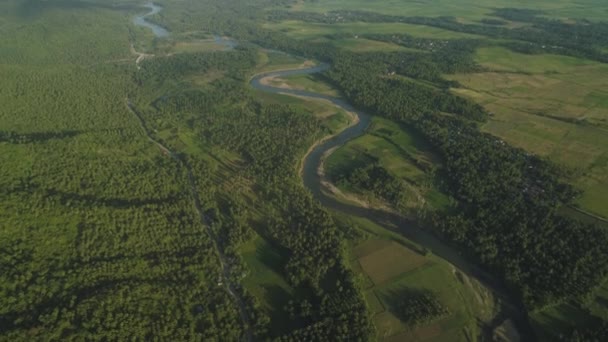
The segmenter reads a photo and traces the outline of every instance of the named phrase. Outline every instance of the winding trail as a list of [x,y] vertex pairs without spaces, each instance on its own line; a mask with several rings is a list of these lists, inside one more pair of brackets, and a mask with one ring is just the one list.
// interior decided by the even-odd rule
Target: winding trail
[[304,158],[302,169],[303,184],[323,206],[342,213],[367,219],[391,231],[397,232],[417,244],[422,246],[428,251],[450,263],[459,271],[476,280],[500,300],[500,311],[489,325],[494,327],[509,319],[514,321],[521,336],[525,340],[533,335],[527,319],[527,314],[519,303],[510,299],[501,283],[489,274],[469,261],[455,249],[430,232],[420,228],[411,220],[399,214],[374,208],[368,208],[341,202],[327,194],[327,181],[323,176],[323,161],[330,156],[332,152],[349,141],[364,134],[371,122],[371,116],[358,110],[342,99],[303,90],[284,88],[274,86],[263,80],[267,78],[278,78],[299,75],[306,75],[319,73],[329,69],[329,65],[323,64],[309,68],[274,71],[256,75],[251,79],[250,83],[253,88],[270,93],[317,99],[326,100],[348,112],[354,113],[360,119],[353,125],[348,127],[336,135],[317,144]]
[[[247,312],[246,305],[238,293],[238,282],[233,279],[232,272],[232,268],[228,259],[220,246],[219,239],[211,227],[208,217],[206,216],[201,204],[200,197],[196,189],[196,180],[190,164],[176,153],[163,144],[155,138],[148,128],[145,121],[128,97],[125,101],[129,110],[138,120],[141,128],[149,140],[156,145],[160,149],[162,153],[170,157],[180,165],[186,169],[187,173],[190,192],[201,223],[205,227],[219,261],[221,269],[220,279],[219,283],[234,300],[237,306],[244,334],[244,340],[248,342],[253,341],[253,334],[251,324],[251,320]],[[140,15],[133,18],[133,24],[151,29],[157,38],[161,38],[169,36],[169,31],[162,27],[145,19],[147,17],[159,13],[163,8],[150,2],[144,5],[152,10],[146,14]],[[155,56],[153,55],[137,52],[131,43],[131,51],[138,56],[136,62],[137,69],[140,69],[139,63],[145,58]],[[216,37],[217,42],[233,47],[233,43]]]
[[244,303],[237,293],[237,286],[231,279],[231,266],[226,256],[219,245],[219,239],[212,229],[209,220],[202,207],[199,194],[196,190],[196,181],[191,166],[177,154],[154,138],[147,127],[143,118],[129,99],[126,99],[127,107],[132,114],[137,117],[141,128],[149,140],[153,143],[160,149],[162,153],[168,156],[182,166],[186,168],[190,192],[200,220],[203,225],[206,229],[219,260],[222,271],[220,281],[221,286],[223,286],[227,293],[234,299],[237,304],[239,313],[244,329],[246,341],[253,341],[253,336],[250,324],[250,320]]

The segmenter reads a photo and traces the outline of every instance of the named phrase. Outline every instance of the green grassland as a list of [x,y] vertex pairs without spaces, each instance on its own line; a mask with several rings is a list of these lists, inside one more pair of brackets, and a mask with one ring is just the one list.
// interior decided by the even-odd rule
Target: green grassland
[[278,84],[284,83],[284,85],[290,88],[304,90],[316,93],[319,93],[335,97],[338,97],[339,95],[338,91],[329,84],[325,82],[317,75],[296,75],[276,80]]
[[[448,204],[448,199],[432,185],[433,181],[430,175],[432,169],[438,166],[439,161],[426,142],[413,131],[384,118],[374,117],[371,125],[366,134],[349,142],[330,155],[325,164],[326,173],[331,177],[336,176],[344,171],[365,163],[370,163],[376,160],[394,176],[406,182],[410,192],[405,210],[412,213],[417,209],[425,207],[436,209],[445,209]],[[347,186],[340,189],[347,192],[354,192],[360,195],[364,195],[358,190]],[[372,202],[378,202],[377,198],[368,198]]]
[[577,327],[580,329],[588,328],[595,324],[598,317],[604,320],[608,319],[608,283],[604,282],[592,295],[582,300],[574,301],[558,304],[537,312],[532,313],[531,320],[538,336],[546,341],[561,333],[566,333],[571,329]]
[[[493,300],[491,295],[477,284],[455,270],[447,263],[431,255],[426,256],[420,253],[420,249],[396,233],[389,232],[364,219],[348,218],[338,214],[338,218],[359,229],[365,237],[352,243],[349,251],[351,267],[358,275],[366,297],[367,304],[377,330],[377,340],[382,341],[475,341],[478,335],[477,319],[486,320],[493,314]],[[450,314],[446,317],[428,324],[412,328],[403,323],[395,313],[394,305],[398,300],[398,295],[402,289],[422,289],[434,292],[440,301],[450,310]]]
[[[315,23],[311,23],[293,20],[289,20],[278,23],[265,23],[264,27],[270,29],[284,32],[289,36],[298,39],[312,39],[321,37],[330,34],[350,34],[354,37],[361,34],[408,34],[419,37],[428,38],[446,39],[465,38],[480,38],[480,36],[469,34],[450,31],[426,26],[401,23],[365,23],[361,22],[329,24]],[[376,42],[376,47],[380,47]]]
[[608,92],[603,91],[608,88],[608,65],[576,58],[551,55],[539,55],[533,56],[518,54],[502,48],[483,48],[477,52],[477,61],[492,71],[454,76],[464,87],[452,90],[462,95],[472,97],[494,114],[483,129],[515,145],[539,155],[545,156],[575,171],[574,184],[585,192],[578,202],[584,209],[605,217],[608,216],[607,198],[608,186]]
[[[158,44],[146,30],[129,25],[130,15],[141,10],[134,7],[125,12],[87,2],[80,6],[70,6],[71,2],[41,1],[36,11],[25,11],[18,0],[0,3],[0,104],[0,133],[10,132],[23,136],[42,137],[42,141],[0,141],[0,165],[11,165],[0,169],[0,256],[14,267],[0,277],[0,291],[11,295],[0,299],[0,316],[40,311],[41,315],[22,324],[13,333],[35,338],[59,339],[77,329],[68,323],[54,324],[76,312],[76,321],[105,316],[103,337],[112,340],[127,325],[147,336],[152,334],[186,340],[189,333],[204,326],[209,338],[240,325],[238,315],[228,294],[217,283],[221,270],[188,194],[185,171],[150,143],[126,103],[126,95],[132,95],[134,63],[130,42],[140,51],[169,54],[216,51],[224,48],[208,40],[170,40],[168,45]],[[605,205],[608,191],[607,115],[608,107],[608,69],[605,65],[562,56],[526,56],[495,48],[478,50],[478,62],[495,71],[454,77],[466,87],[453,90],[474,98],[495,113],[483,129],[507,141],[576,169],[576,184],[586,192],[579,202],[584,209],[608,217]],[[347,218],[336,213],[337,220],[358,227],[364,238],[351,243],[347,253],[352,267],[360,278],[380,341],[472,341],[478,334],[477,319],[487,320],[493,312],[491,295],[439,258],[420,253],[420,247],[365,220]],[[222,200],[237,196],[256,234],[238,249],[246,270],[242,284],[271,319],[270,329],[277,335],[293,329],[284,308],[289,299],[304,297],[282,277],[286,253],[261,234],[266,217],[274,214],[272,206],[261,202],[255,186],[245,175],[242,156],[228,149],[201,144],[199,134],[181,117],[154,117],[155,135],[173,149],[203,163],[207,168],[200,174]],[[428,145],[411,130],[388,120],[375,117],[368,133],[340,148],[326,162],[330,173],[375,159],[393,175],[407,183],[412,195],[407,209],[447,209],[450,200],[433,186],[433,171],[440,162]],[[349,33],[354,37],[333,41],[338,46],[356,52],[402,50],[398,45],[354,38],[360,33],[406,33],[422,37],[449,39],[477,37],[418,25],[357,23],[326,25],[289,21],[264,27],[287,32],[293,38],[319,40],[332,33]],[[404,1],[371,2],[365,1],[324,0],[317,2],[299,2],[293,9],[319,11],[358,6],[362,10],[408,15],[452,15],[476,21],[492,10],[488,2],[436,0],[433,5]],[[395,294],[404,288],[432,290],[451,311],[449,317],[411,330],[394,313]],[[352,122],[347,114],[324,102],[256,92],[256,99],[265,105],[288,104],[303,114],[320,119],[316,139],[338,132]],[[191,89],[203,89],[226,76],[222,70],[212,70],[167,81],[137,99],[142,104],[166,94]],[[563,0],[533,4],[501,0],[492,6],[543,8],[550,16],[602,18],[608,6],[593,1],[600,9],[592,13]],[[583,322],[586,318],[576,303],[566,303],[532,315],[541,334],[546,330],[559,331],[559,325],[574,314]],[[289,55],[261,50],[254,73],[301,67],[307,61]],[[285,80],[289,86],[338,96],[337,91],[315,76],[294,76]],[[604,285],[584,307],[601,317],[608,316],[608,291]],[[84,326],[82,339],[102,336]],[[194,313],[200,308],[210,313],[203,318]],[[152,104],[139,107],[153,113]],[[298,146],[302,156],[308,146]]]
[[489,14],[496,8],[520,8],[539,9],[545,11],[549,17],[564,18],[584,18],[598,20],[604,20],[608,11],[608,5],[600,0],[585,0],[575,2],[571,0],[542,0],[532,1],[518,0],[514,1],[506,0],[459,0],[455,1],[449,0],[417,1],[403,0],[374,1],[357,0],[322,0],[318,1],[300,1],[292,10],[301,11],[326,12],[331,10],[350,9],[354,8],[364,11],[370,11],[388,14],[411,16],[451,16],[471,20],[477,20]]
[[165,47],[159,46],[159,49],[166,49],[168,53],[192,53],[196,52],[219,51],[225,50],[228,48],[223,45],[218,43],[213,39],[197,39],[193,40],[172,42],[169,46]]
[[306,61],[305,59],[287,54],[277,52],[261,50],[258,54],[258,63],[255,70],[255,73],[262,73],[277,70],[282,70],[296,68],[301,67]]
[[395,51],[405,51],[409,49],[395,44],[360,38],[352,38],[335,40],[330,41],[339,47],[350,51],[357,52],[384,51],[384,52]]
[[271,327],[275,333],[283,333],[289,331],[290,328],[288,316],[284,309],[290,299],[293,299],[294,291],[287,283],[281,274],[285,257],[265,240],[259,236],[254,239],[242,247],[241,256],[244,260],[248,271],[248,275],[243,280],[242,284],[248,291],[259,299],[262,304],[262,307],[268,314],[273,323]]

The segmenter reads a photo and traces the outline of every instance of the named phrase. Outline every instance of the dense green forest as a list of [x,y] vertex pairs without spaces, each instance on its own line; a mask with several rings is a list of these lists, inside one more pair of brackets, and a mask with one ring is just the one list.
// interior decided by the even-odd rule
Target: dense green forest
[[[410,216],[505,284],[514,306],[528,314],[569,302],[591,298],[608,273],[608,231],[560,214],[560,210],[578,196],[562,168],[479,130],[491,114],[481,104],[450,91],[459,84],[444,75],[483,71],[473,58],[477,48],[496,45],[527,54],[553,53],[607,62],[608,24],[581,20],[570,23],[544,17],[540,11],[500,8],[478,23],[464,23],[448,17],[410,17],[349,10],[320,13],[287,10],[297,2],[288,0],[222,1],[211,0],[161,1],[164,10],[149,19],[172,31],[171,44],[164,44],[144,28],[132,25],[132,16],[147,11],[136,2],[10,0],[0,4],[0,284],[0,341],[64,340],[184,340],[373,341],[375,332],[363,283],[345,257],[350,243],[362,234],[357,226],[343,223],[304,187],[297,169],[310,146],[327,134],[326,122],[299,100],[260,93],[249,86],[251,76],[261,71],[274,50],[327,62],[332,67],[321,76],[354,106],[411,128],[428,142],[441,160],[431,182],[451,197],[453,208]],[[359,38],[398,45],[404,50],[353,52],[331,43],[349,36],[338,32],[316,42],[297,40],[262,24],[294,19],[310,23],[409,23],[487,37],[450,39],[422,38],[408,34],[364,33]],[[369,155],[351,169],[341,170],[332,181],[381,199],[399,210],[408,195],[408,187]],[[451,313],[434,292],[405,289],[395,294],[391,309],[409,327],[435,323]],[[277,262],[266,261],[280,278],[269,310],[267,300],[243,284],[253,275],[242,250],[260,240]],[[237,47],[173,53],[166,50],[184,43],[199,44],[216,33],[240,41]],[[570,341],[604,340],[606,325],[595,316],[592,329],[574,328],[561,338]],[[288,68],[294,62],[276,52],[276,68]],[[511,21],[526,23],[520,28],[505,27]],[[148,54],[141,61],[138,49]]]

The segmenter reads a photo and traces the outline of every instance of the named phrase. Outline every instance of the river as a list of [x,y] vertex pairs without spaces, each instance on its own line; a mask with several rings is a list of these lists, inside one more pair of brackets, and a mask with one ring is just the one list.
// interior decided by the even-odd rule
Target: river
[[[251,79],[250,84],[254,88],[265,92],[317,99],[328,101],[344,110],[355,114],[358,118],[357,122],[336,135],[314,147],[304,158],[302,170],[303,184],[323,206],[349,215],[365,218],[385,228],[399,233],[418,245],[422,246],[428,251],[450,263],[461,272],[477,280],[501,300],[502,304],[501,310],[491,324],[490,328],[496,327],[507,318],[513,320],[517,327],[519,333],[525,339],[533,336],[525,312],[520,305],[510,299],[500,282],[496,281],[493,277],[466,259],[455,249],[431,233],[418,227],[416,223],[399,215],[376,209],[362,207],[341,202],[332,197],[326,195],[319,171],[325,158],[333,151],[347,142],[364,134],[371,122],[371,116],[366,113],[355,108],[343,99],[298,89],[287,89],[261,83],[262,79],[268,77],[287,77],[297,75],[310,75],[326,71],[331,67],[325,63],[308,68],[287,70],[269,72],[257,75]],[[146,21],[145,17],[159,13],[163,8],[152,3],[144,5],[152,10],[148,13],[134,17],[133,23],[151,29],[155,36],[161,38],[170,35],[167,30],[153,23]],[[226,289],[237,301],[243,322],[247,326],[248,319],[244,305],[235,292],[234,284],[226,282]],[[236,43],[232,40],[214,36],[216,43],[223,45],[229,49],[235,47]],[[222,252],[216,246],[223,268],[224,280],[229,272],[229,267]],[[246,340],[251,340],[251,331],[246,328]],[[215,239],[214,233],[210,233],[211,237]]]
[[450,263],[461,272],[477,280],[497,297],[501,299],[503,307],[489,327],[494,328],[508,318],[514,321],[518,329],[519,334],[529,338],[531,333],[524,310],[517,304],[512,304],[501,283],[497,281],[489,274],[470,262],[455,249],[430,232],[421,228],[414,222],[402,216],[381,210],[363,207],[338,201],[334,198],[327,195],[319,172],[322,168],[323,160],[339,147],[351,140],[363,135],[371,123],[371,115],[356,109],[343,99],[302,90],[281,88],[267,84],[263,84],[262,79],[269,77],[282,78],[297,75],[309,75],[319,73],[330,69],[326,63],[320,65],[304,69],[284,70],[265,73],[257,75],[250,81],[251,87],[265,92],[317,99],[326,100],[346,111],[354,113],[359,118],[358,122],[329,139],[319,144],[306,155],[303,162],[302,175],[304,185],[323,206],[349,215],[367,219],[385,228],[399,233],[418,245],[422,246],[428,251]]
[[144,6],[150,9],[149,13],[138,15],[133,18],[133,22],[135,25],[145,27],[151,30],[156,37],[163,38],[169,36],[169,31],[162,27],[149,21],[145,18],[157,14],[163,9],[159,6],[151,2],[147,2]]

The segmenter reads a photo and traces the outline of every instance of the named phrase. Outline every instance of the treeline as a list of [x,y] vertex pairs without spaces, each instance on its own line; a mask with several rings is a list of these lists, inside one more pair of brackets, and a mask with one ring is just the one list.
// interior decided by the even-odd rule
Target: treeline
[[354,190],[365,193],[370,193],[376,197],[384,200],[397,208],[403,206],[408,196],[408,190],[404,183],[392,175],[376,161],[368,164],[346,170],[339,174],[332,176],[332,181],[339,185],[352,187]]
[[141,71],[135,74],[136,81],[140,84],[151,79],[158,81],[169,79],[178,79],[182,76],[197,73],[203,73],[211,69],[222,70],[227,72],[226,77],[238,77],[244,75],[245,70],[249,70],[255,65],[256,59],[256,51],[252,49],[238,47],[230,53],[214,52],[179,54],[173,55],[169,57],[161,57],[144,60],[141,66]]
[[269,20],[277,21],[290,20],[300,20],[308,22],[333,23],[356,22],[370,22],[379,23],[394,22],[437,27],[443,29],[464,33],[481,35],[496,38],[517,40],[531,44],[546,53],[553,53],[586,58],[608,63],[608,55],[601,50],[608,46],[608,24],[604,22],[598,23],[583,21],[572,23],[565,23],[559,20],[544,18],[538,15],[542,12],[514,9],[497,9],[492,15],[502,18],[529,23],[533,25],[516,28],[509,28],[499,25],[468,24],[459,22],[454,17],[411,17],[387,15],[373,12],[346,10],[332,11],[325,13],[274,11],[269,14]]
[[[268,31],[245,21],[237,23],[224,21],[217,27],[218,31],[229,32],[233,37],[254,42],[263,46],[331,62],[333,66],[326,76],[357,106],[412,126],[425,135],[444,156],[446,184],[453,197],[459,199],[462,214],[437,220],[437,228],[448,238],[469,248],[471,254],[482,264],[503,278],[530,308],[537,308],[588,292],[597,286],[606,273],[606,243],[608,239],[605,232],[559,216],[554,212],[557,207],[570,201],[575,194],[571,189],[560,182],[560,174],[544,161],[513,148],[498,139],[480,132],[470,120],[483,120],[486,112],[479,105],[448,93],[414,82],[387,75],[389,68],[364,55],[341,51],[327,43],[311,43],[290,39],[282,33]],[[330,13],[326,16],[309,13],[273,13],[275,20],[295,19],[324,22],[353,21],[397,21],[403,18],[349,11]],[[504,38],[517,37],[500,26],[461,24],[447,18],[404,18],[415,24],[432,25],[463,32],[478,33]],[[537,44],[544,31],[529,35],[519,32],[525,42]],[[588,49],[583,49],[579,53],[586,54]]]
[[[445,169],[446,184],[452,196],[459,199],[462,214],[437,220],[437,227],[446,237],[469,248],[473,257],[505,280],[530,308],[537,308],[588,292],[596,286],[606,273],[606,232],[556,215],[555,208],[570,201],[575,193],[559,182],[560,174],[545,162],[507,145],[498,139],[481,133],[469,119],[482,120],[486,112],[478,105],[418,83],[390,76],[391,71],[408,76],[408,72],[369,60],[362,54],[358,55],[342,51],[328,43],[303,42],[292,39],[281,33],[263,29],[252,21],[228,19],[236,16],[225,14],[214,19],[209,25],[212,31],[228,34],[238,39],[255,42],[263,46],[331,62],[333,66],[327,77],[339,87],[355,105],[412,126],[430,139],[446,160]],[[528,45],[545,51],[604,60],[604,56],[596,50],[602,38],[585,38],[590,46],[574,44],[543,29],[532,28],[508,29],[496,23],[485,25],[459,23],[450,18],[397,17],[365,12],[345,11],[322,14],[278,11],[270,14],[272,20],[291,19],[330,23],[347,21],[402,22],[434,26],[455,31],[517,40],[522,49]],[[408,37],[383,37],[388,41],[420,49],[426,42],[414,42]],[[233,1],[226,4],[226,11],[241,12]],[[423,79],[432,80],[438,75],[431,70]],[[319,322],[313,326],[318,330],[325,330],[326,324]],[[435,101],[445,95],[449,100]],[[568,29],[570,24],[556,24]],[[439,80],[430,81],[440,86]],[[592,29],[602,29],[595,24]]]
[[460,216],[439,218],[436,222],[437,228],[449,239],[463,246],[482,264],[502,277],[530,309],[538,308],[589,292],[604,278],[608,269],[607,233],[596,227],[584,225],[556,214],[556,208],[571,201],[575,195],[571,188],[560,182],[561,174],[546,162],[508,145],[497,138],[481,133],[471,120],[483,120],[486,114],[483,108],[471,101],[408,80],[385,76],[386,67],[365,55],[330,49],[326,51],[319,45],[291,40],[278,33],[266,33],[254,39],[266,46],[315,56],[332,62],[332,69],[325,75],[356,106],[414,127],[427,137],[444,157],[446,182],[451,195],[460,201]]
[[351,99],[356,99],[356,104],[365,108],[370,108],[376,113],[392,116],[388,113],[402,113],[399,115],[411,118],[417,118],[428,112],[442,112],[451,113],[477,121],[484,121],[487,115],[483,107],[468,99],[454,95],[446,90],[435,89],[404,78],[387,77],[377,72],[380,64],[376,63],[378,54],[361,55],[342,52],[334,55],[332,68],[327,72],[327,77],[336,85]]
[[[344,267],[340,253],[342,240],[341,233],[331,218],[301,185],[294,168],[305,151],[314,141],[321,130],[320,122],[297,107],[267,103],[256,98],[244,81],[247,70],[243,65],[254,66],[256,61],[250,51],[239,49],[225,52],[193,55],[198,66],[194,71],[217,70],[233,75],[207,83],[202,89],[188,88],[176,88],[152,102],[154,106],[143,113],[154,129],[166,129],[176,124],[183,125],[195,133],[197,144],[200,148],[228,151],[239,156],[238,163],[223,166],[214,174],[195,175],[197,187],[207,217],[220,240],[220,246],[230,261],[233,278],[237,284],[248,271],[239,256],[239,247],[255,235],[261,235],[284,253],[282,275],[299,295],[292,297],[291,324],[296,327],[294,331],[283,336],[273,335],[271,325],[256,299],[239,286],[242,297],[248,298],[249,316],[254,318],[254,331],[259,339],[277,338],[282,341],[294,341],[305,337],[314,340],[365,340],[373,332],[361,294],[351,272]],[[174,56],[156,60],[154,74],[177,75],[173,71],[179,61],[170,61]],[[156,77],[142,78],[141,88],[151,94],[169,80]],[[257,199],[254,205],[246,203],[240,193],[245,188],[255,189]],[[242,184],[230,190],[223,188],[223,177],[229,177]],[[193,156],[187,155],[194,171],[201,167]],[[172,137],[165,137],[164,142],[170,146],[178,146]],[[253,211],[263,211],[262,218],[253,219]],[[179,59],[188,59],[186,54]]]
[[[467,73],[483,70],[474,60],[475,51],[486,43],[481,40],[467,39],[444,40],[440,39],[417,38],[406,34],[364,34],[362,37],[374,40],[389,42],[409,48],[422,50],[430,52],[430,56],[426,54],[401,53],[404,55],[415,56],[416,60],[410,61],[401,62],[413,70],[405,75],[440,83],[446,82],[440,74]],[[423,71],[430,69],[435,73],[434,78],[430,79],[423,74],[419,75],[410,73],[420,73],[419,69]]]
[[461,244],[488,268],[500,274],[531,309],[558,302],[568,297],[584,294],[597,286],[608,270],[608,249],[597,241],[608,241],[608,235],[597,227],[585,226],[575,221],[558,216],[554,210],[564,203],[569,203],[575,195],[571,188],[559,182],[560,174],[545,162],[518,149],[512,148],[497,138],[482,133],[467,118],[483,118],[483,109],[466,101],[430,101],[429,93],[412,83],[383,78],[369,73],[374,67],[344,59],[336,60],[328,76],[353,103],[370,111],[413,126],[429,139],[443,156],[445,168],[444,176],[452,196],[460,201],[461,214],[456,218],[442,217],[436,222],[439,229],[453,241]]
[[38,132],[22,134],[12,131],[0,131],[0,142],[5,142],[15,144],[42,143],[48,140],[55,139],[61,139],[70,138],[82,133],[76,130],[66,130],[68,131],[51,132],[53,131],[45,132]]

